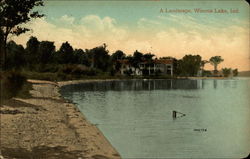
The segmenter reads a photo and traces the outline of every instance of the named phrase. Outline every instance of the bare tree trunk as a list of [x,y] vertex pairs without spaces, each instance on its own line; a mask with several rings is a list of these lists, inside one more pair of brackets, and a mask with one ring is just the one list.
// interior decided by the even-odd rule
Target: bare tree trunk
[[214,74],[217,75],[218,73],[217,66],[219,65],[215,64],[214,65]]
[[7,47],[6,49],[7,41],[7,37],[4,37],[3,41],[1,45],[1,49],[2,53],[3,56],[1,60],[2,60],[1,63],[2,61],[1,65],[2,64],[1,66],[3,70],[5,70],[7,65],[6,61],[7,55]]
[[2,70],[4,66],[5,56],[6,55],[5,51],[4,47],[5,49],[4,43],[4,39],[2,35],[0,35],[0,66]]

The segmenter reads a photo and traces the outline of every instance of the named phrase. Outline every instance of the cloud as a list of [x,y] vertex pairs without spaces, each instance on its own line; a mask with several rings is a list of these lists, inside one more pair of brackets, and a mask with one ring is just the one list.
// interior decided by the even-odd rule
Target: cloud
[[98,46],[109,42],[113,44],[119,43],[119,40],[126,38],[126,30],[122,28],[116,26],[116,21],[109,17],[104,17],[103,19],[98,16],[94,15],[89,15],[82,18],[79,23],[75,23],[75,18],[65,15],[56,20],[54,19],[55,23],[62,22],[65,24],[71,24],[70,27],[66,25],[57,25],[51,22],[50,23],[44,18],[35,20],[25,25],[33,30],[31,32],[13,38],[16,42],[24,45],[30,36],[36,36],[40,40],[44,40],[55,41],[55,45],[56,45],[58,49],[63,42],[68,41],[75,47],[80,48],[86,48]]
[[[186,54],[200,54],[203,58],[208,60],[211,56],[220,55],[226,60],[219,66],[226,67],[238,68],[241,70],[249,70],[250,66],[249,55],[249,29],[245,27],[236,24],[219,28],[208,26],[201,24],[194,18],[190,16],[178,16],[174,15],[167,17],[158,17],[152,20],[151,19],[143,18],[139,19],[137,23],[137,28],[133,28],[125,25],[120,25],[116,19],[107,16],[102,18],[97,15],[90,15],[84,16],[78,20],[67,15],[65,15],[49,23],[47,19],[37,19],[26,25],[33,30],[33,31],[18,37],[12,38],[18,43],[25,45],[30,36],[36,36],[40,41],[44,40],[55,41],[55,45],[59,48],[63,42],[67,41],[75,48],[89,49],[106,43],[111,53],[119,49],[128,54],[132,54],[136,50],[146,53],[149,52],[156,54],[158,57],[163,56],[173,56],[181,59]],[[138,26],[143,26],[146,28],[157,26],[156,29],[143,29]],[[175,27],[176,23],[186,28],[184,29]],[[70,24],[69,26],[65,25],[57,25],[58,21],[65,24]],[[169,26],[165,21],[169,22],[174,25]],[[210,29],[215,29],[219,31],[207,31]]]
[[145,18],[140,18],[137,23],[138,27],[141,28],[145,28],[154,27],[159,25],[162,23],[160,21],[152,20]]
[[68,24],[73,24],[75,20],[75,18],[71,16],[66,15],[62,16],[59,20],[60,22]]

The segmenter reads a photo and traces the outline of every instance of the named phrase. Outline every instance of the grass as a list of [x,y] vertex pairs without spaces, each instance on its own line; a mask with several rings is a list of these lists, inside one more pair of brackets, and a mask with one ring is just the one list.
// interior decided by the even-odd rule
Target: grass
[[0,96],[1,102],[5,100],[7,100],[13,97],[30,97],[29,92],[32,88],[31,84],[27,82],[26,77],[18,71],[11,70],[9,71],[1,71],[0,78],[1,83],[0,86]]

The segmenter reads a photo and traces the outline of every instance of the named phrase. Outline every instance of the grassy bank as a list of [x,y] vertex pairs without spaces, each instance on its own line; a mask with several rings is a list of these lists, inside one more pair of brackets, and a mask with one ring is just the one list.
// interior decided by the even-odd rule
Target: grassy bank
[[33,89],[32,88],[31,83],[27,82],[27,80],[26,76],[21,73],[17,71],[13,71],[6,71],[5,72],[1,71],[0,78],[0,83],[1,81],[0,88],[0,101],[2,104],[2,101],[9,99],[13,97],[17,97],[24,98],[30,97],[29,90]]

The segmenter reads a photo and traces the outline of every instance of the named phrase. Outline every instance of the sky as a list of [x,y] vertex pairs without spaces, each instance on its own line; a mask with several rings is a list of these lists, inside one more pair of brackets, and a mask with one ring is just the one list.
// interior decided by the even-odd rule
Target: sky
[[[107,47],[111,54],[117,50],[121,50],[128,55],[133,53],[136,50],[146,53],[154,53],[156,57],[171,56],[181,59],[185,54],[201,55],[204,61],[213,56],[221,56],[225,60],[218,69],[226,67],[237,68],[241,71],[250,70],[249,30],[249,7],[248,3],[242,0],[228,1],[182,1],[144,0],[130,1],[132,0],[109,1],[105,0],[99,1],[82,0],[75,1],[63,0],[59,1],[55,0],[46,0],[43,7],[33,9],[47,15],[40,19],[36,19],[24,25],[33,30],[17,37],[12,37],[8,40],[13,40],[20,44],[25,45],[30,36],[36,36],[40,41],[45,40],[54,41],[58,50],[62,43],[67,41],[75,48],[90,49],[106,43]],[[212,69],[211,65],[207,63],[206,69]],[[198,9],[204,12],[194,12]]]

